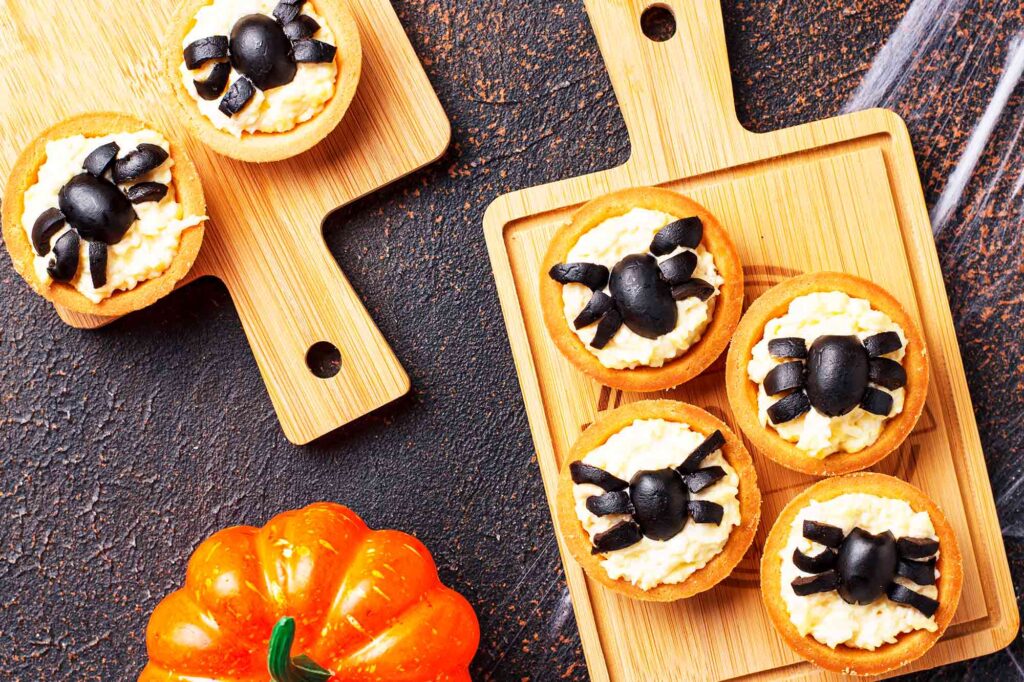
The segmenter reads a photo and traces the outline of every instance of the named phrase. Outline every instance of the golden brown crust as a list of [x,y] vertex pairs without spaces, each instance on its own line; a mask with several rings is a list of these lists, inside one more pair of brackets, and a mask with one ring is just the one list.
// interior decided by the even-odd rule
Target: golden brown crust
[[[754,445],[757,451],[789,469],[813,475],[838,475],[860,470],[871,466],[899,447],[915,426],[924,408],[929,376],[926,345],[919,327],[895,298],[879,286],[867,280],[844,273],[818,272],[798,276],[776,285],[751,304],[736,330],[728,353],[726,365],[726,384],[730,406],[741,430]],[[879,437],[873,444],[856,453],[836,453],[821,459],[813,458],[794,444],[783,439],[773,428],[761,426],[758,415],[757,385],[748,378],[747,367],[753,348],[763,337],[765,325],[772,319],[784,315],[793,299],[813,292],[842,291],[853,297],[867,299],[874,308],[885,313],[904,330],[907,340],[906,353],[902,363],[907,375],[903,412],[886,421]]]
[[[751,545],[760,519],[761,497],[752,461],[741,440],[730,431],[726,424],[702,409],[685,403],[669,400],[649,400],[628,404],[602,414],[580,437],[573,446],[562,466],[558,484],[556,511],[557,527],[569,550],[591,578],[624,595],[641,600],[667,602],[689,597],[711,588],[730,574]],[[660,585],[648,590],[641,589],[624,580],[612,579],[600,564],[600,556],[591,554],[592,545],[589,536],[576,516],[572,482],[569,468],[571,463],[579,460],[637,419],[660,419],[688,424],[694,431],[708,435],[719,429],[727,441],[722,450],[724,458],[737,472],[739,480],[740,524],[732,530],[722,551],[681,583]]]
[[[543,261],[540,282],[540,297],[544,320],[549,333],[560,351],[579,369],[603,384],[623,390],[646,392],[668,389],[682,384],[703,372],[725,349],[740,318],[744,291],[742,266],[734,243],[715,217],[702,206],[681,194],[661,188],[635,188],[618,191],[589,201],[574,214],[571,223],[561,228],[553,237]],[[562,298],[562,286],[546,274],[556,264],[562,262],[581,236],[609,218],[621,215],[636,207],[659,210],[677,217],[699,216],[704,226],[702,245],[713,254],[716,268],[724,281],[717,298],[711,321],[698,341],[681,355],[658,368],[642,366],[631,369],[614,369],[606,367],[588,350],[565,319]]]
[[203,222],[182,232],[178,251],[167,270],[159,276],[142,282],[131,289],[116,292],[99,303],[93,303],[70,284],[54,282],[48,284],[39,280],[34,269],[35,252],[22,225],[25,191],[36,182],[39,169],[46,160],[46,144],[51,141],[75,135],[102,136],[116,132],[133,132],[143,129],[155,130],[168,141],[173,162],[173,182],[177,199],[186,215],[203,216],[207,208],[198,171],[177,139],[150,123],[125,114],[106,112],[92,112],[73,116],[46,129],[24,149],[14,166],[5,188],[2,207],[3,238],[16,270],[36,292],[58,305],[80,312],[103,316],[120,316],[147,306],[172,291],[193,265],[201,246],[205,227]]
[[295,156],[313,147],[333,131],[344,116],[354,96],[361,72],[362,52],[357,23],[344,0],[315,0],[315,11],[323,17],[335,36],[337,51],[335,58],[338,70],[334,94],[318,114],[288,131],[276,133],[244,133],[240,138],[219,129],[201,112],[183,83],[180,68],[183,62],[182,43],[194,24],[196,12],[213,0],[183,0],[175,13],[163,50],[164,73],[175,108],[194,135],[217,152],[229,157],[248,162],[271,162]]
[[[961,553],[952,528],[939,508],[918,488],[890,476],[874,473],[859,473],[823,480],[809,487],[787,504],[773,525],[766,541],[761,564],[761,585],[762,597],[773,624],[786,643],[799,655],[827,670],[862,675],[877,675],[905,665],[923,655],[942,635],[950,623],[958,605],[963,581]],[[915,511],[926,511],[930,517],[939,539],[940,550],[937,565],[939,576],[937,583],[939,607],[934,617],[938,627],[935,632],[918,630],[900,635],[895,644],[886,644],[873,651],[839,645],[833,649],[809,636],[801,636],[791,621],[781,591],[781,553],[787,544],[791,526],[797,514],[812,501],[823,501],[853,492],[906,500]]]

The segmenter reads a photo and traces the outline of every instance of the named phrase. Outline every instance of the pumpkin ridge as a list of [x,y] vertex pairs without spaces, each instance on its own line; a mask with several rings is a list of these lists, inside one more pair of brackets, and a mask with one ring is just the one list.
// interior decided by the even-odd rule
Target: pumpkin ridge
[[346,580],[339,582],[334,599],[325,613],[325,621],[332,618],[343,618],[370,641],[362,643],[355,641],[329,651],[321,651],[321,655],[325,655],[337,662],[344,661],[363,648],[371,644],[405,617],[408,612],[419,604],[426,595],[443,586],[438,575],[431,555],[423,543],[413,536],[402,531],[384,529],[372,531],[362,540],[359,551],[353,554],[353,558],[346,570],[345,578],[347,578],[350,570],[356,559],[363,551],[371,538],[378,539],[382,542],[393,540],[401,540],[403,546],[409,548],[426,571],[427,578],[424,582],[424,591],[416,598],[406,603],[398,610],[391,614],[384,623],[379,624],[371,630],[366,629],[352,618],[350,613],[343,611],[342,605],[349,590],[343,590]]
[[[258,569],[259,563],[256,555],[254,541],[258,533],[258,528],[243,525],[226,528],[211,536],[199,545],[190,558],[186,570],[185,582],[178,591],[184,592],[188,599],[196,605],[198,611],[206,615],[207,619],[217,624],[220,633],[235,638],[235,647],[239,641],[258,646],[263,636],[256,633],[248,626],[229,618],[218,618],[213,608],[202,596],[198,588],[200,581],[198,575],[201,571],[200,566],[214,555],[213,550],[215,546],[222,545],[229,548],[232,553],[243,553],[248,549],[254,555]],[[272,603],[263,585],[249,582],[246,586],[255,589],[265,603]],[[240,546],[243,541],[247,544],[247,549]]]

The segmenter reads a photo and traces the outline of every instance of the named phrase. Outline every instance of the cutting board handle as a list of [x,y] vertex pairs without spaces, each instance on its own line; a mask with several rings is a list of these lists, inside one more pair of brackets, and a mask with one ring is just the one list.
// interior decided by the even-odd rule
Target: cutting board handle
[[[667,164],[667,177],[691,176],[725,167],[740,154],[737,147],[753,134],[741,126],[736,116],[720,0],[584,0],[628,130],[634,156]],[[661,42],[645,36],[640,19],[648,8],[666,8],[672,13],[677,27],[673,36]]]
[[[409,377],[328,249],[319,231],[282,228],[277,230],[263,230],[244,239],[207,245],[203,254],[213,262],[203,263],[227,284],[259,368],[287,438],[295,444],[304,444],[409,392]],[[231,286],[242,281],[246,286]]]

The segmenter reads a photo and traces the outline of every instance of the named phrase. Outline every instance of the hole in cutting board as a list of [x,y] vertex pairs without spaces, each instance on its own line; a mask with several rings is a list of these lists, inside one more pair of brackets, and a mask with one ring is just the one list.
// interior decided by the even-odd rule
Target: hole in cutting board
[[642,30],[645,36],[656,42],[663,42],[671,38],[676,33],[676,22],[673,13],[669,8],[659,5],[654,5],[649,7],[642,13],[640,21]]
[[311,372],[317,377],[325,379],[333,377],[341,370],[341,357],[339,349],[333,344],[326,341],[320,341],[313,344],[306,353],[306,363]]

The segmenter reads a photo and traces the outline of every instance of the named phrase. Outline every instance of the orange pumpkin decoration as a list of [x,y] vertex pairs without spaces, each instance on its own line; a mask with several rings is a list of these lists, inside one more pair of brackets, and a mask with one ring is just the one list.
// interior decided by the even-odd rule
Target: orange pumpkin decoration
[[[146,632],[149,662],[139,677],[140,682],[304,682],[448,681],[469,680],[468,665],[479,644],[479,626],[473,609],[463,597],[440,583],[432,557],[422,543],[408,534],[391,530],[371,531],[355,513],[339,504],[319,503],[275,516],[261,529],[241,525],[220,531],[198,546],[189,563],[184,587],[167,596],[154,610]],[[293,642],[302,655],[292,657]]]

